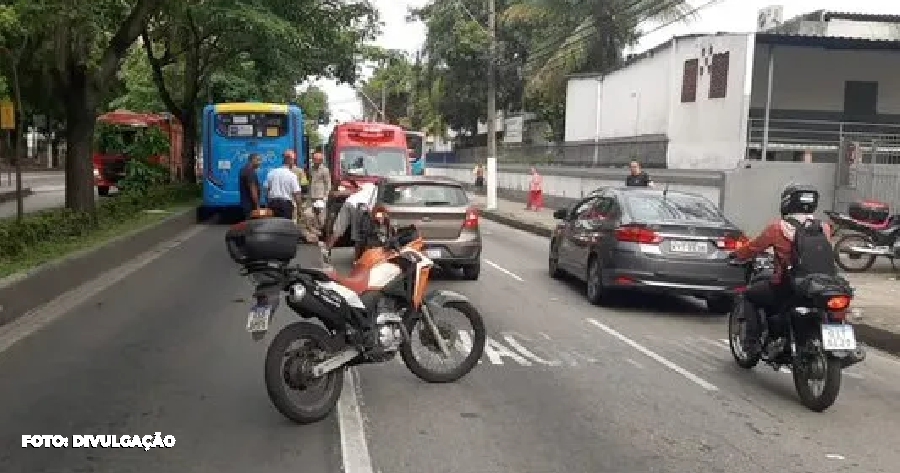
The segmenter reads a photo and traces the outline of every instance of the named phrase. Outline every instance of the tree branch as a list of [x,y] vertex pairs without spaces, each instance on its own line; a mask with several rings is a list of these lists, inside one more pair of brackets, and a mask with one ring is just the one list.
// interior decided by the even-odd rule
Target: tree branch
[[138,0],[126,19],[115,33],[101,58],[99,72],[97,80],[100,87],[116,74],[120,62],[136,39],[145,31],[145,26],[150,17],[154,15],[161,7],[165,0]]
[[150,65],[153,80],[156,85],[162,101],[172,114],[181,117],[182,111],[180,107],[176,104],[167,88],[163,72],[163,65],[155,55],[153,49],[153,44],[146,28],[141,35],[142,41]]

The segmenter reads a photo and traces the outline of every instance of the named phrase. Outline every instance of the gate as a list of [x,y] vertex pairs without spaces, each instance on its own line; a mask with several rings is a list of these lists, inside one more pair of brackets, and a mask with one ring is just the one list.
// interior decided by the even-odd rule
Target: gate
[[841,137],[839,158],[836,169],[835,204],[834,209],[845,213],[850,203],[862,200],[873,200],[890,204],[892,209],[900,209],[900,135],[888,134],[879,135],[847,133]]

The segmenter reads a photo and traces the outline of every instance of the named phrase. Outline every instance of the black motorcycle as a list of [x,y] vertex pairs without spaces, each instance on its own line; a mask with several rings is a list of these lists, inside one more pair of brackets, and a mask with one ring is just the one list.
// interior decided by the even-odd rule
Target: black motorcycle
[[[342,392],[345,369],[350,366],[391,361],[398,353],[410,371],[424,381],[434,383],[454,382],[470,372],[483,354],[486,340],[486,329],[480,313],[464,295],[446,290],[429,290],[429,279],[434,263],[421,252],[422,240],[414,226],[399,228],[383,241],[381,257],[367,267],[358,266],[348,275],[288,264],[296,255],[299,230],[290,220],[271,218],[244,222],[233,226],[226,235],[226,244],[230,255],[254,285],[254,303],[250,310],[246,329],[256,341],[263,339],[268,331],[282,295],[287,305],[302,320],[285,326],[275,337],[268,349],[265,362],[265,383],[271,401],[284,416],[298,423],[305,424],[322,420],[332,411]],[[459,327],[444,318],[449,309],[461,314],[470,327]],[[412,348],[416,341],[426,350],[424,359]],[[427,365],[426,360],[439,366]]]
[[[895,260],[900,259],[900,215],[890,216],[880,223],[875,223],[858,219],[850,215],[831,211],[825,211],[835,229],[835,234],[842,234],[834,244],[835,262],[841,269],[847,272],[863,272],[869,270],[873,265],[877,257],[884,257],[890,260],[892,266],[896,270]],[[846,254],[846,259],[842,258]]]
[[[752,369],[762,360],[777,371],[786,366],[790,366],[795,386],[802,404],[815,412],[824,411],[834,403],[840,390],[842,369],[865,360],[865,351],[857,343],[853,327],[847,319],[847,313],[854,291],[847,281],[838,276],[812,275],[793,282],[790,295],[774,312],[778,315],[768,316],[762,311],[758,314],[744,314],[743,295],[738,295],[734,308],[729,315],[729,339],[732,355],[739,366],[745,369]],[[774,259],[769,255],[748,262],[732,261],[732,265],[746,265],[748,286],[758,281],[769,279],[774,269]],[[757,316],[762,325],[757,350],[748,350],[747,321],[748,316]]]

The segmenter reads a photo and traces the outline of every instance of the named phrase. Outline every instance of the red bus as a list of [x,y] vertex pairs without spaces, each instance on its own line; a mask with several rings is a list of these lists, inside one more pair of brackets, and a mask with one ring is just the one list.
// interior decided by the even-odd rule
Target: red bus
[[[406,134],[403,128],[389,124],[366,122],[350,122],[336,125],[325,145],[325,161],[331,173],[332,181],[332,189],[328,201],[328,217],[325,229],[330,229],[330,222],[346,198],[357,190],[362,184],[376,182],[379,177],[411,174]],[[350,242],[343,238],[336,246],[343,246]]]

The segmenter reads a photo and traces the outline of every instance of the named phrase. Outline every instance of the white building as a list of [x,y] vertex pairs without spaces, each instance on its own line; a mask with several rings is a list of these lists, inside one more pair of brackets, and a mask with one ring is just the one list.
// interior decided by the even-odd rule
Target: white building
[[[800,160],[806,151],[817,161],[834,161],[847,142],[882,142],[879,163],[885,154],[899,154],[884,143],[900,145],[900,42],[900,17],[821,12],[814,12],[781,24],[763,25],[767,29],[756,33],[725,33],[682,35],[630,59],[624,67],[606,75],[574,75],[568,82],[565,142],[592,147],[596,162],[617,164],[634,157],[653,167],[732,169],[740,160],[765,155],[771,160]],[[623,138],[631,144],[623,148]]]

